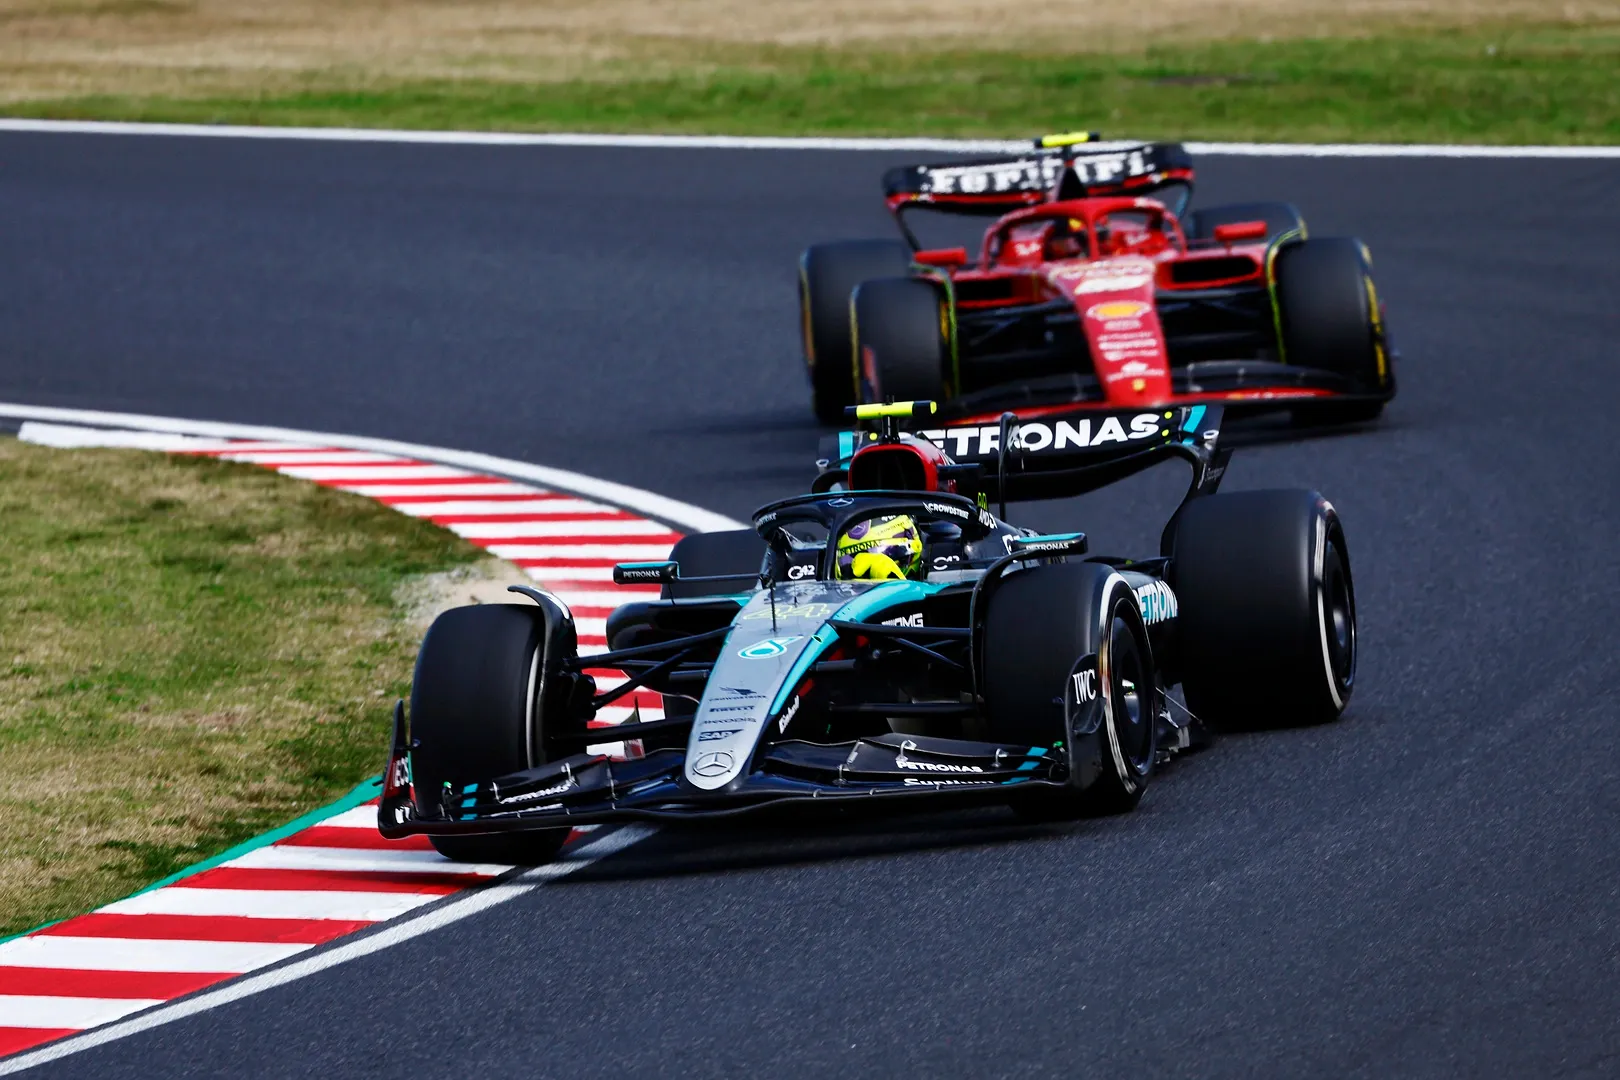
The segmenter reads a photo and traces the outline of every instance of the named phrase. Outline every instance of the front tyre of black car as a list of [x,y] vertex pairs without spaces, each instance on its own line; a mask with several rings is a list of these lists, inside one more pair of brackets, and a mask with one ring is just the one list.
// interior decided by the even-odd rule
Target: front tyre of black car
[[1331,503],[1313,491],[1279,490],[1219,494],[1194,500],[1178,516],[1170,574],[1177,600],[1183,690],[1190,711],[1217,730],[1250,730],[1331,722],[1344,711],[1354,687],[1357,653],[1356,604],[1345,532]]
[[[413,677],[410,711],[412,781],[419,814],[430,819],[441,815],[437,802],[446,788],[457,794],[464,787],[541,764],[545,759],[542,731],[545,711],[537,697],[537,679],[547,646],[544,621],[538,608],[512,604],[489,604],[451,609],[436,618],[424,638]],[[533,865],[549,861],[559,850],[571,830],[562,828],[519,833],[429,837],[434,848],[447,858],[464,862]],[[551,648],[569,648],[573,642],[552,640]]]
[[1097,655],[1097,684],[1102,713],[1100,730],[1069,750],[1076,757],[1095,758],[1095,768],[1075,769],[1064,787],[1030,786],[1026,792],[1010,792],[1009,805],[1027,821],[1058,821],[1123,813],[1135,809],[1153,773],[1157,752],[1157,724],[1161,698],[1151,647],[1134,592],[1111,568],[1091,562],[1034,566],[1008,575],[991,594],[985,622],[984,694],[990,740],[1002,743],[1052,747],[1068,742],[1064,705],[1077,659]]

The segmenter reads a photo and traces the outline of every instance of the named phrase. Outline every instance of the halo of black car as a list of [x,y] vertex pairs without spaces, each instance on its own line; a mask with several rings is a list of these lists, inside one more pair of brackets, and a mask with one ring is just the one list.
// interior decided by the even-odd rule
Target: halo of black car
[[[1356,657],[1354,593],[1344,532],[1330,503],[1308,490],[1215,494],[1231,453],[1218,445],[1221,409],[1195,405],[1130,414],[1075,411],[1030,420],[931,428],[932,402],[861,407],[858,419],[880,427],[835,436],[810,492],[761,507],[750,530],[685,537],[665,563],[619,565],[616,582],[660,585],[661,595],[624,604],[607,619],[608,651],[581,657],[569,609],[545,591],[521,588],[529,602],[453,609],[432,623],[418,658],[408,717],[400,704],[378,820],[385,837],[425,834],[447,857],[487,862],[532,863],[552,856],[574,825],[632,820],[699,820],[774,813],[791,818],[824,806],[947,807],[991,801],[1041,821],[1128,812],[1169,757],[1204,743],[1209,729],[1323,722],[1339,715],[1353,691]],[[1192,466],[1192,480],[1154,555],[1139,560],[1090,554],[1084,533],[1035,534],[990,511],[992,501],[1082,493],[1174,456]],[[838,580],[838,541],[855,521],[910,516],[924,541],[922,572],[892,581]],[[665,719],[588,727],[600,709],[639,689],[664,695]],[[621,669],[627,680],[604,690],[587,671]],[[611,739],[626,739],[624,757],[586,750]]]
[[[1393,358],[1368,250],[1358,239],[1309,237],[1304,217],[1288,203],[1256,202],[1187,209],[1194,187],[1193,161],[1179,143],[1099,142],[1087,134],[1049,137],[1022,154],[895,168],[884,176],[885,196],[904,240],[864,239],[814,244],[800,255],[799,280],[803,352],[817,417],[831,425],[851,403],[927,398],[939,400],[949,415],[967,416],[1035,405],[1083,404],[1114,409],[1220,402],[1252,412],[1287,408],[1307,423],[1372,420],[1395,393]],[[923,247],[907,220],[915,210],[993,218],[979,250]]]

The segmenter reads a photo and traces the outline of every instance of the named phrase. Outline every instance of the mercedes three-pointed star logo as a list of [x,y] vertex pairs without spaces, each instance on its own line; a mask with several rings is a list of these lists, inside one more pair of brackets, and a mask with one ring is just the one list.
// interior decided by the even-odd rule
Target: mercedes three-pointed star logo
[[701,755],[695,760],[692,770],[697,776],[710,777],[721,775],[731,770],[734,765],[734,758],[730,753],[723,751],[715,751]]

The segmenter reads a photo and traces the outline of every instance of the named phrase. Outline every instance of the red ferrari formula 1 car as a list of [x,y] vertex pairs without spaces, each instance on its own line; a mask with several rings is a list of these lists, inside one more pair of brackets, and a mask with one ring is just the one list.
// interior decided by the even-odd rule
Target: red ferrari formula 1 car
[[[1302,215],[1288,203],[1251,203],[1186,210],[1193,184],[1192,161],[1180,144],[1096,144],[1076,136],[1041,139],[1030,153],[1013,157],[897,168],[885,175],[886,196],[905,240],[860,240],[814,245],[800,256],[800,292],[805,356],[818,417],[833,423],[852,402],[937,399],[946,415],[972,417],[1078,404],[1113,409],[1208,402],[1261,409],[1289,408],[1302,420],[1331,423],[1372,420],[1395,392],[1390,348],[1366,246],[1353,238],[1309,238]],[[996,216],[977,250],[921,247],[905,217],[917,209]]]

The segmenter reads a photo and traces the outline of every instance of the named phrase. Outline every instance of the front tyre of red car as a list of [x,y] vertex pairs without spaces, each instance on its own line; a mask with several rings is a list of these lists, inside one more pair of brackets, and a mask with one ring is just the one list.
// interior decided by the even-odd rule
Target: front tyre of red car
[[856,402],[857,372],[852,349],[851,296],[857,286],[865,280],[905,274],[911,262],[911,249],[901,241],[876,239],[844,241],[815,245],[802,252],[799,262],[799,296],[803,353],[811,385],[814,410],[821,423],[832,425],[843,423],[843,409]]
[[867,402],[926,400],[943,401],[948,397],[946,373],[949,360],[949,313],[941,290],[930,282],[912,278],[889,278],[864,282],[856,289],[852,302],[854,341],[860,377],[861,400]]
[[1284,246],[1274,260],[1275,296],[1283,359],[1290,364],[1340,375],[1348,391],[1362,400],[1326,400],[1295,411],[1297,420],[1308,423],[1347,423],[1372,421],[1379,415],[1394,386],[1381,305],[1373,281],[1370,257],[1364,245],[1351,238],[1322,238]]

